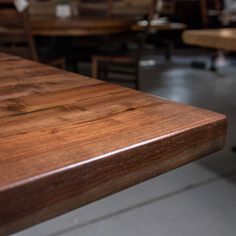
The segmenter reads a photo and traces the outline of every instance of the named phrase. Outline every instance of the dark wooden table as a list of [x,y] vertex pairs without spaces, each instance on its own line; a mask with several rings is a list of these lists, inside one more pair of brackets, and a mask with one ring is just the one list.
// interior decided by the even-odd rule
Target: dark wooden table
[[222,149],[225,140],[226,126],[226,119],[224,115],[178,103],[119,86],[67,72],[44,65],[4,54],[0,54],[0,203],[0,235],[9,234],[36,224],[92,202],[183,165],[211,153]]
[[52,16],[53,17],[39,16],[31,16],[31,23],[33,31],[32,33],[36,36],[89,36],[102,35],[106,35],[124,32],[130,29],[133,23],[132,19],[126,17],[98,18],[99,17],[91,18],[93,17],[85,18],[66,18],[64,19]]

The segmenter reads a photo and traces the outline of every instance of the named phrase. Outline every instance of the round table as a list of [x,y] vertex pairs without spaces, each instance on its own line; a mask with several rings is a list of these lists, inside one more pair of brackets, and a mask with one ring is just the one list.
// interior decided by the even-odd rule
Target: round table
[[35,16],[31,17],[31,21],[32,31],[33,35],[38,36],[89,36],[102,35],[106,35],[123,32],[130,30],[134,20],[127,18],[90,18],[92,17],[86,18],[66,18],[64,19],[55,17]]

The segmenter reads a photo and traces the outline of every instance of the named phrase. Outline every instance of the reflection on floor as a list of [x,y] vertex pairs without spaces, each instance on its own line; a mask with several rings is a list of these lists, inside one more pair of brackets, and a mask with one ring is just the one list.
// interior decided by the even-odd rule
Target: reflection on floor
[[226,146],[224,150],[193,163],[124,191],[74,211],[70,213],[16,234],[18,236],[70,235],[93,236],[133,236],[152,236],[156,235],[165,236],[214,236],[234,236],[236,231],[236,154],[231,152],[231,147],[236,144],[236,67],[232,66],[232,61],[215,73],[208,71],[193,69],[188,66],[193,59],[209,60],[200,50],[190,53],[176,52],[170,63],[165,63],[164,59],[160,56],[150,58],[146,60],[155,59],[155,63],[142,63],[142,90],[160,96],[173,100],[212,110],[226,114],[229,120],[229,131]]

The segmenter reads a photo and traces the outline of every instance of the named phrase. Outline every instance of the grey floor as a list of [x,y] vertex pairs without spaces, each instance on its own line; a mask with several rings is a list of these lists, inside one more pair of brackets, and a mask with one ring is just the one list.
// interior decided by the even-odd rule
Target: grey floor
[[231,152],[231,146],[236,144],[236,67],[231,59],[216,73],[208,71],[190,68],[189,63],[193,59],[209,61],[204,51],[196,50],[186,52],[176,52],[170,63],[166,63],[162,56],[156,56],[154,65],[148,58],[143,61],[141,70],[142,78],[142,90],[147,92],[173,100],[212,110],[226,114],[229,120],[229,126],[226,146],[224,150],[146,182],[74,211],[16,234],[14,236],[45,236],[62,235],[74,236],[78,235],[85,236],[153,236],[157,235],[164,236],[236,236],[236,154]]

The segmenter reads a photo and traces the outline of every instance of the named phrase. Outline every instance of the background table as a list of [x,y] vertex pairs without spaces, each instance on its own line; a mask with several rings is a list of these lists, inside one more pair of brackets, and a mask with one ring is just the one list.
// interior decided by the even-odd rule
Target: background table
[[217,29],[197,30],[188,30],[183,33],[183,39],[186,44],[195,45],[193,46],[198,46],[215,49],[223,49],[231,51],[236,51],[236,29],[232,28],[225,28],[221,29]]
[[4,54],[0,54],[0,183],[0,235],[9,234],[59,215],[94,201],[190,162],[222,148],[224,144],[226,128],[226,120],[224,115],[185,105],[180,104],[133,90],[60,70]]
[[31,16],[31,23],[34,35],[37,36],[88,36],[101,35],[105,35],[123,32],[129,30],[132,24],[133,24],[133,20],[126,17],[122,18],[91,18],[93,17],[85,18],[67,18],[63,19],[52,16],[53,17],[37,16]]

